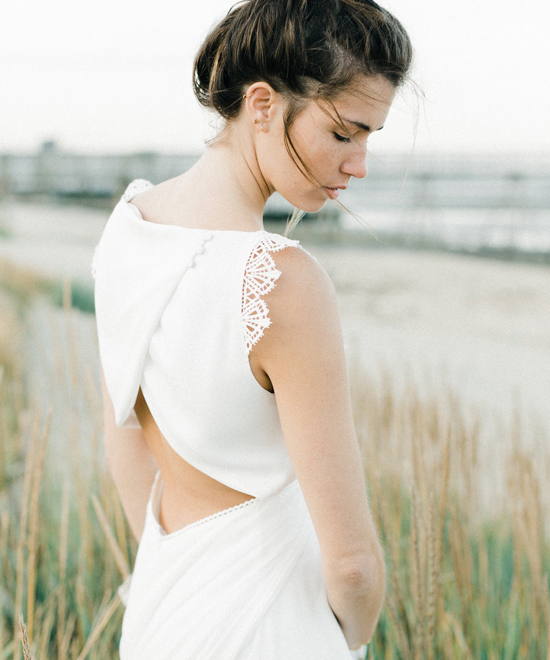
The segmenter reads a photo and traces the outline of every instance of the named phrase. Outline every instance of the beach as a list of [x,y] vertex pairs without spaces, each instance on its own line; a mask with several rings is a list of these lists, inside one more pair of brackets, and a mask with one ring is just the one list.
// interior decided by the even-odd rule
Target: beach
[[308,248],[324,266],[336,287],[347,345],[351,352],[356,351],[369,372],[376,374],[384,367],[389,369],[396,378],[410,370],[420,385],[427,379],[436,384],[439,377],[450,380],[468,403],[488,407],[505,416],[517,404],[529,415],[537,414],[547,423],[550,386],[550,280],[548,268],[544,266],[506,262],[447,253],[380,250],[331,249],[316,246]]

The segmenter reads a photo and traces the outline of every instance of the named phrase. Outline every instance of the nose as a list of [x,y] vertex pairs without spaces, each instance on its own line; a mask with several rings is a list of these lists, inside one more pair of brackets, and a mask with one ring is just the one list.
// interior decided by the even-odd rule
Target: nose
[[365,178],[368,174],[368,170],[366,162],[366,154],[363,150],[353,158],[346,161],[341,168],[342,172],[359,179]]

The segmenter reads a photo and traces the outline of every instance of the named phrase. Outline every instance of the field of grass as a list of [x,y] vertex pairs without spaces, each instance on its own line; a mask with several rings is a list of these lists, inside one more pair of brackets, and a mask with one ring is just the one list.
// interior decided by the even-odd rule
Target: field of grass
[[[550,499],[550,454],[534,457],[522,450],[522,423],[515,413],[501,423],[513,449],[507,456],[496,456],[507,476],[507,496],[488,518],[478,506],[483,470],[478,458],[480,418],[465,414],[458,396],[441,383],[429,397],[421,397],[413,382],[404,394],[395,394],[390,373],[375,382],[352,361],[350,371],[355,422],[361,444],[373,512],[386,553],[388,580],[386,604],[375,636],[369,646],[369,658],[396,660],[444,659],[533,660],[550,659],[550,639],[548,506]],[[22,339],[30,312],[42,296],[56,304],[51,286],[31,273],[3,263],[0,268],[0,602],[0,660],[10,660],[32,655],[37,660],[103,660],[116,657],[123,609],[116,590],[129,571],[137,550],[103,459],[98,403],[88,372],[81,369],[80,343],[69,341],[76,316],[85,314],[71,308],[75,298],[65,287],[61,314],[69,340],[64,344],[71,388],[81,391],[92,425],[84,443],[77,425],[78,410],[60,416],[50,403],[30,397]],[[23,614],[30,650],[24,651],[18,615]],[[53,390],[67,387],[62,369],[48,386]]]

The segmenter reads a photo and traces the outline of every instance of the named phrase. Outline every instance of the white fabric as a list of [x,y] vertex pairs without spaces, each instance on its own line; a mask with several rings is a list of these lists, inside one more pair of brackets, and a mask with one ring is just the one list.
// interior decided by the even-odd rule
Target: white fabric
[[101,361],[118,426],[139,426],[133,407],[140,387],[162,435],[179,455],[203,472],[234,489],[252,495],[252,500],[200,520],[172,534],[166,534],[157,520],[163,480],[158,472],[149,498],[144,532],[140,542],[133,573],[118,590],[126,608],[120,650],[121,660],[341,660],[366,657],[366,648],[351,652],[326,597],[317,538],[284,442],[274,395],[258,384],[250,368],[249,353],[271,322],[265,297],[281,275],[271,255],[287,246],[303,249],[298,242],[264,230],[253,232],[194,229],[146,222],[130,200],[153,185],[143,179],[132,182],[111,214],[94,255],[95,303]]
[[[267,260],[269,253],[290,246],[302,249],[298,242],[270,232],[211,231],[156,224],[143,221],[136,206],[128,202],[126,195],[117,205],[107,223],[94,257],[95,301],[100,355],[107,385],[114,407],[116,424],[120,426],[136,425],[133,408],[140,385],[153,416],[164,436],[178,454],[201,471],[234,489],[256,496],[278,492],[296,477],[285,446],[274,394],[263,388],[254,377],[249,364],[250,336],[247,332],[247,323],[255,323],[253,334],[255,342],[270,322],[260,296],[251,301],[251,292],[268,291],[280,274]],[[250,278],[245,270],[251,264]]]
[[122,630],[120,660],[180,659],[185,660],[345,660],[365,657],[366,647],[356,652],[350,651],[339,625],[328,603],[321,571],[319,544],[298,481],[294,481],[278,493],[249,501],[169,534],[164,531],[159,522],[161,476],[158,472],[148,501],[145,527],[136,558]]

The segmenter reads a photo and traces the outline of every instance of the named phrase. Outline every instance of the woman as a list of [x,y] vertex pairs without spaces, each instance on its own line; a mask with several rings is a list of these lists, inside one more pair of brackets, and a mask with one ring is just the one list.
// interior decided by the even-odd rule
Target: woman
[[317,212],[355,177],[366,177],[365,153],[368,135],[382,128],[397,88],[405,80],[411,61],[411,42],[398,20],[370,0],[250,0],[235,6],[207,37],[195,60],[194,87],[199,101],[225,119],[223,128],[191,170],[156,186],[139,179],[129,186],[109,220],[95,254],[96,306],[105,410],[106,458],[139,548],[127,595],[120,650],[122,660],[177,658],[181,660],[334,660],[364,657],[381,611],[385,585],[383,554],[371,516],[351,409],[341,328],[334,286],[321,266],[297,241],[263,230],[262,215],[266,201],[275,190],[301,211]]

